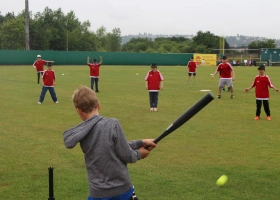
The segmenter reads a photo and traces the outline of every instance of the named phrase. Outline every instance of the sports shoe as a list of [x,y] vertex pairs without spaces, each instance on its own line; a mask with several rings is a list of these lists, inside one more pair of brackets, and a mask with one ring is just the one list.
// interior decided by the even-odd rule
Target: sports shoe
[[153,111],[155,110],[152,108],[150,108],[151,113]]
[[271,118],[270,116],[269,116],[267,116],[267,120],[269,120],[270,122]]
[[98,93],[100,91],[98,90],[94,91]]
[[60,102],[56,101],[55,103],[58,104]]
[[234,97],[234,95],[231,95],[232,100]]
[[38,102],[38,104],[43,104],[40,102]]
[[261,117],[257,116],[253,119],[255,120],[259,120],[260,118]]
[[154,108],[155,113],[157,110],[157,108]]
[[218,95],[217,98],[220,99],[221,97],[221,95]]

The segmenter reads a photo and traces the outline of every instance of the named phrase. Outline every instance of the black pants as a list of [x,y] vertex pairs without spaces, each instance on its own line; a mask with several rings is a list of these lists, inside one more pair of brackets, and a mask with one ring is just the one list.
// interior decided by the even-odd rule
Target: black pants
[[150,104],[150,108],[157,108],[158,102],[158,98],[159,92],[149,92]]
[[95,86],[96,90],[94,91],[98,92],[99,91],[98,88],[98,84],[99,78],[91,77],[91,89],[94,90],[94,84],[95,82]]
[[40,75],[43,75],[43,72],[37,72],[38,81],[37,81],[39,85],[40,81]]
[[256,100],[256,108],[257,106],[256,112],[256,116],[260,116],[262,104],[263,102],[264,109],[267,116],[270,116],[269,101],[267,100]]

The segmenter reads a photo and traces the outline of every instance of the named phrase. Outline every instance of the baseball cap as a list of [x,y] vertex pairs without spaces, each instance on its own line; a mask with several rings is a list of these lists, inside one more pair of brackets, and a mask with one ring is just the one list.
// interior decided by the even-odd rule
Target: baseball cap
[[258,68],[258,70],[265,70],[265,66],[264,65],[260,65]]
[[50,67],[52,66],[52,62],[47,62],[47,66],[51,66]]
[[96,62],[96,59],[93,59],[93,62]]
[[222,60],[226,60],[227,58],[227,56],[222,56]]
[[151,66],[152,68],[156,68],[157,67],[156,63],[152,63]]
[[194,57],[190,57],[190,59],[194,59]]
[[37,58],[41,58],[41,55],[37,55]]

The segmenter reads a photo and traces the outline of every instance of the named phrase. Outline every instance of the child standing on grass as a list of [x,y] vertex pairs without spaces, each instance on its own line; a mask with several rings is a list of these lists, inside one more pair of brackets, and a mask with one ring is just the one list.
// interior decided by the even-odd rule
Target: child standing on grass
[[57,104],[58,104],[58,102],[54,88],[55,84],[55,79],[56,79],[54,71],[52,69],[52,62],[47,62],[47,68],[48,68],[44,73],[42,77],[42,85],[43,85],[41,93],[38,104],[42,104],[44,100],[47,90],[49,90],[51,96],[53,101]]
[[150,107],[150,111],[157,111],[158,100],[159,92],[160,88],[162,91],[163,87],[163,79],[164,81],[162,74],[157,70],[157,66],[156,63],[152,63],[151,68],[151,69],[147,74],[145,78],[146,84],[146,88],[149,92]]
[[91,89],[94,90],[94,82],[95,84],[95,92],[99,92],[98,86],[99,78],[99,69],[102,64],[103,61],[101,55],[100,57],[100,61],[98,64],[96,60],[97,59],[93,59],[93,63],[90,63],[90,58],[88,55],[87,59],[87,63],[90,68],[90,72],[91,84]]
[[[138,160],[143,159],[148,156],[150,152],[156,145],[152,139],[137,140],[129,142],[126,139],[120,124],[117,119],[111,118],[105,118],[99,115],[100,105],[95,92],[89,88],[84,86],[81,86],[74,92],[72,101],[79,117],[84,121],[75,127],[69,129],[64,132],[64,143],[67,148],[73,148],[79,142],[85,158],[85,162],[88,174],[88,181],[90,193],[88,199],[89,200],[137,200],[127,167],[127,163],[134,163]],[[149,147],[148,151],[143,147]]]
[[48,62],[52,62],[54,61],[49,61],[43,60],[41,59],[41,55],[37,55],[37,59],[34,63],[33,66],[34,70],[35,68],[37,72],[37,82],[39,85],[40,79],[40,75],[43,75],[44,71],[44,65]]
[[258,67],[259,75],[255,77],[255,79],[253,83],[250,87],[245,89],[245,92],[247,92],[254,87],[255,87],[256,101],[256,108],[257,106],[256,113],[256,117],[253,119],[258,120],[260,119],[260,116],[262,104],[263,102],[264,109],[266,113],[267,117],[267,120],[271,120],[270,114],[269,101],[269,92],[268,87],[272,88],[277,92],[279,93],[279,91],[272,83],[270,79],[265,73],[265,67],[266,66],[262,65]]
[[191,75],[193,75],[194,79],[196,82],[197,83],[196,75],[196,71],[197,65],[195,61],[194,63],[193,59],[195,58],[191,57],[189,62],[188,63],[188,78],[186,82],[187,85],[188,83],[188,82],[190,79]]

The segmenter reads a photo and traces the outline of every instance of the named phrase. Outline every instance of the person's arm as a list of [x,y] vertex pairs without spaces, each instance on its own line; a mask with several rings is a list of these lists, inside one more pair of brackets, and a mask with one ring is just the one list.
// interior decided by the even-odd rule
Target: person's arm
[[55,86],[56,80],[55,74],[54,73],[53,82],[54,87]]
[[118,121],[116,120],[115,120],[113,125],[112,134],[113,134],[114,148],[116,153],[121,160],[126,163],[134,163],[138,160],[145,158],[149,153],[149,151],[143,148],[144,144],[143,141],[139,140],[128,142],[126,139],[122,129]]
[[44,73],[42,76],[42,82],[41,80],[43,87],[44,85]]
[[274,86],[273,85],[273,89],[277,92],[279,93],[279,90]]
[[245,89],[245,92],[247,92],[251,89],[253,88],[252,84],[250,87]]
[[36,69],[36,65],[35,67],[36,62],[36,60],[33,64],[33,68]]
[[218,72],[217,69],[212,76],[211,78],[214,78],[215,76]]
[[160,81],[160,89],[163,90],[163,81]]
[[234,82],[235,78],[235,74],[233,69],[231,72],[232,79]]
[[88,55],[87,60],[87,64],[89,65],[90,64],[89,59],[90,61],[90,57]]
[[99,64],[102,65],[103,60],[102,57],[103,56],[100,56],[100,60]]
[[247,92],[254,87],[255,87],[256,79],[255,79],[253,83],[250,87],[245,89],[245,92]]

